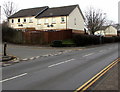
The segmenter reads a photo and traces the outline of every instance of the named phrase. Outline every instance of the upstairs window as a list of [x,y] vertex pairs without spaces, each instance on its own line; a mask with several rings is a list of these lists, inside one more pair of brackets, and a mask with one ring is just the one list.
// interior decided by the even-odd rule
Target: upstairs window
[[12,18],[12,23],[14,23],[14,20]]
[[24,19],[24,22],[26,22],[26,19]]
[[74,25],[76,25],[76,18],[74,18]]
[[32,23],[33,21],[32,17],[31,19],[30,17],[29,22]]
[[18,19],[18,22],[20,22],[20,19]]
[[37,24],[41,24],[41,20],[39,20],[41,19],[37,20]]
[[45,24],[48,24],[48,19],[45,19]]
[[52,18],[52,23],[56,23],[56,22],[55,18]]
[[61,22],[64,23],[65,22],[65,18],[63,17],[61,17]]

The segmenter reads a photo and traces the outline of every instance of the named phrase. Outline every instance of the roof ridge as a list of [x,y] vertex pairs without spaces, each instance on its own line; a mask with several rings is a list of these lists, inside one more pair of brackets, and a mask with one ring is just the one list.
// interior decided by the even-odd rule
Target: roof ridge
[[74,5],[70,5],[64,6],[55,7],[51,7],[48,9],[57,8],[62,8],[67,7],[78,6],[78,4]]
[[19,11],[24,10],[35,9],[40,8],[49,7],[47,6],[41,6],[43,7],[38,7],[30,8],[22,9]]
[[76,7],[80,7],[79,6],[78,4],[74,5],[68,5],[70,6],[66,5],[68,6],[55,7],[48,8],[47,10],[40,15],[35,18],[49,17],[62,16],[68,16]]
[[42,13],[50,7],[46,6],[46,8],[45,8],[36,15],[35,18]]

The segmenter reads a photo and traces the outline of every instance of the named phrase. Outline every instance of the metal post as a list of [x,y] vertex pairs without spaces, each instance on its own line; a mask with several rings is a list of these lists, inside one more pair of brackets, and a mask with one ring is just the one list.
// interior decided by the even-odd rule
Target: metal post
[[8,55],[6,53],[7,42],[5,42],[4,45],[4,56]]

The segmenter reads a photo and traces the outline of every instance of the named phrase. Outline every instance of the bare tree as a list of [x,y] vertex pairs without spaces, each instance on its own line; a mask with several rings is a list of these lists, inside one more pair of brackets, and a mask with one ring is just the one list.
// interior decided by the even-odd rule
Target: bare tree
[[89,29],[87,30],[91,32],[90,33],[94,35],[95,31],[97,31],[105,24],[106,20],[106,18],[105,13],[102,13],[102,11],[98,9],[98,10],[93,9],[95,8],[89,8],[89,10],[85,12],[85,21],[86,27]]
[[115,25],[115,22],[111,20],[107,20],[106,25],[110,26],[111,25]]
[[10,1],[6,1],[8,2],[4,2],[3,6],[3,10],[6,17],[8,20],[8,16],[9,17],[17,11],[17,9],[15,3],[14,3]]

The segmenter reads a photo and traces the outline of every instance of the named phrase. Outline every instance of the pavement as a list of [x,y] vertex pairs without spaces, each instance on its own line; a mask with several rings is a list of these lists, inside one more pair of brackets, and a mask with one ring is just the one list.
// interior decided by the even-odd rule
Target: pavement
[[107,92],[112,91],[110,92],[114,91],[112,92],[118,92],[119,89],[120,91],[120,84],[119,86],[120,79],[119,75],[120,77],[119,73],[120,69],[119,71],[120,63],[119,63],[116,65],[111,69],[99,80],[91,87],[91,90],[102,91],[109,91]]
[[90,48],[79,50],[69,50],[59,55],[58,54],[51,56],[50,56],[43,58],[40,57],[34,60],[28,60],[28,62],[24,62],[18,63],[12,66],[3,67],[3,77],[0,81],[3,85],[3,90],[72,90],[72,91],[77,89],[78,88],[100,71],[107,66],[112,62],[118,57],[118,44],[107,44],[109,45],[104,45],[92,48]]

